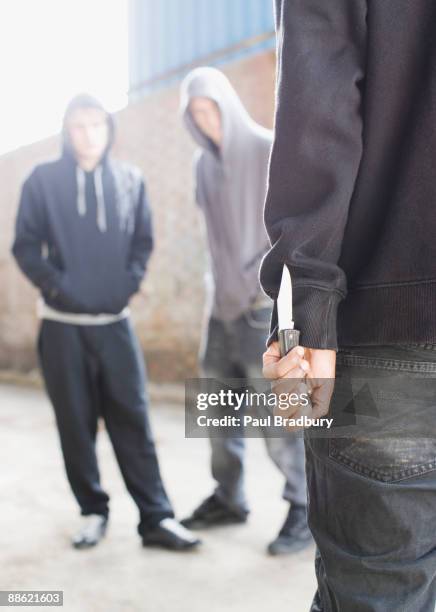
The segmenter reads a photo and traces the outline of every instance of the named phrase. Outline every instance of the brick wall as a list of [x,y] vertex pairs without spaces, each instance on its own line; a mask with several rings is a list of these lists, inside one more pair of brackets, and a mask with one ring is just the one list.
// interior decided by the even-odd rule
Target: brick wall
[[[178,112],[178,86],[156,93],[126,108],[117,115],[117,139],[114,154],[141,167],[146,178],[153,213],[156,243],[148,274],[140,293],[132,302],[134,321],[146,356],[149,373],[156,380],[179,380],[195,374],[204,303],[203,276],[208,264],[201,218],[193,203],[192,164],[193,144],[181,124]],[[18,271],[9,251],[13,236],[13,227],[21,183],[34,165],[57,155],[59,148],[58,138],[51,138],[0,157],[0,221],[2,230],[0,238],[0,368],[27,371],[36,366],[34,346],[38,323],[35,316],[36,292]],[[265,125],[271,127],[273,114],[274,56],[269,52],[229,65],[224,69],[254,118]]]

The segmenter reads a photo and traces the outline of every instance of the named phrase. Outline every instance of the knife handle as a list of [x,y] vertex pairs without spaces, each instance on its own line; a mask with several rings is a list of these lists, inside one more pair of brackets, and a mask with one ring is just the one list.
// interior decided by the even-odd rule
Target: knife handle
[[299,345],[300,332],[295,329],[286,329],[279,331],[279,344],[281,357],[284,357],[291,350],[295,347]]

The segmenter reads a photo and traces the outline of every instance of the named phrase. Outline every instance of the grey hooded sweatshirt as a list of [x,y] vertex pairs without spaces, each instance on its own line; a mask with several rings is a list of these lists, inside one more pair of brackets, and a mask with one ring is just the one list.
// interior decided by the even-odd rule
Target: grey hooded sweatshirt
[[[255,122],[249,115],[227,77],[215,68],[201,67],[189,73],[182,84],[181,109],[187,128],[201,148],[195,159],[196,199],[205,216],[214,284],[212,300],[212,316],[225,321],[234,320],[247,310],[261,293],[258,275],[261,260],[268,248],[269,244],[263,220],[263,210],[267,184],[268,163],[272,141],[272,133]],[[198,128],[189,110],[189,103],[193,97],[206,97],[217,103],[221,116],[222,134],[222,145],[220,149]]]

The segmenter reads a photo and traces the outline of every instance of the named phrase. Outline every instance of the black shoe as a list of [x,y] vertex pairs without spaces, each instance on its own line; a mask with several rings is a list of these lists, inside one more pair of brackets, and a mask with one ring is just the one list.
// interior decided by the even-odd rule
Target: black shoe
[[75,549],[85,549],[93,547],[97,545],[105,535],[108,521],[107,517],[101,515],[93,514],[82,517],[82,525],[72,539],[72,544]]
[[157,526],[147,532],[143,536],[142,542],[144,547],[148,547],[155,546],[177,551],[182,551],[191,550],[197,547],[201,544],[201,540],[197,538],[192,534],[176,520],[172,518],[165,518],[159,522]]
[[213,494],[203,502],[200,505],[190,516],[182,520],[181,524],[191,529],[202,529],[210,527],[234,524],[241,524],[246,522],[248,513],[244,512],[238,513],[232,510],[225,505]]
[[282,555],[295,553],[309,546],[313,541],[313,539],[307,523],[307,511],[305,507],[297,506],[295,507],[291,506],[286,519],[276,539],[269,544],[267,552],[271,555]]

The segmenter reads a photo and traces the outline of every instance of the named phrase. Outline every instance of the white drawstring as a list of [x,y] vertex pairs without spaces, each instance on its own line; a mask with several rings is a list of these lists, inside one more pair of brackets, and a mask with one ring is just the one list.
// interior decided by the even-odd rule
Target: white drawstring
[[84,216],[86,213],[86,208],[85,185],[85,173],[81,167],[77,166],[76,167],[77,194],[77,206],[78,212],[80,216]]
[[[102,172],[102,166],[97,166],[94,172],[94,182],[97,204],[97,226],[101,232],[106,232],[107,230],[106,210],[104,196]],[[77,165],[76,167],[77,193],[77,209],[80,216],[85,216],[87,211],[86,198],[86,178],[85,171]]]
[[96,195],[97,203],[97,224],[101,232],[107,232],[106,210],[105,206],[103,186],[102,173],[102,167],[98,166],[95,170],[94,175],[94,183]]

